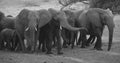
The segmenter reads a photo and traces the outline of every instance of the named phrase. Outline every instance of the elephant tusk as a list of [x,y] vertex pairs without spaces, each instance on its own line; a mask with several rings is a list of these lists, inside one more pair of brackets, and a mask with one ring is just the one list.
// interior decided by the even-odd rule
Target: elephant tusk
[[35,27],[36,32],[37,30],[37,28]]
[[27,31],[28,31],[29,27],[28,27],[24,30]]

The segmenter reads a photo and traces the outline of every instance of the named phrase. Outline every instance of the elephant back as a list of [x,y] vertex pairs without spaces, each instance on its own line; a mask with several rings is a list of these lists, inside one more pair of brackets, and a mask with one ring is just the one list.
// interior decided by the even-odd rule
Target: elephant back
[[52,18],[52,17],[49,11],[45,9],[40,9],[42,10],[37,11],[39,16],[38,23],[38,27],[40,28],[48,23]]
[[3,26],[1,27],[6,28],[15,29],[15,18],[10,18],[6,17],[6,18],[2,20],[1,24],[3,24]]

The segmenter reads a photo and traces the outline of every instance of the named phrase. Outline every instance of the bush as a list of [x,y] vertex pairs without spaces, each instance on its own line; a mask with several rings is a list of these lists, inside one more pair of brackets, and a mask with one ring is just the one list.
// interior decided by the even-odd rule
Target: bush
[[115,13],[120,13],[120,0],[89,0],[90,2],[90,7],[100,8],[107,9],[105,8],[109,8]]

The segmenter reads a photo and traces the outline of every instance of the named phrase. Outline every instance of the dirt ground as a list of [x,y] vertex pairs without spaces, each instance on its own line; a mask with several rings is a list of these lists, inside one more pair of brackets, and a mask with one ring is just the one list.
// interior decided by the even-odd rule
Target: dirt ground
[[[48,55],[44,54],[46,53],[38,52],[31,54],[22,53],[6,51],[0,51],[0,63],[120,63],[120,15],[115,15],[114,19],[115,25],[114,37],[111,51],[108,52],[107,50],[108,36],[108,31],[107,27],[105,28],[103,36],[103,44],[102,48],[103,46],[103,51],[99,51],[93,50],[92,51],[93,45],[85,49],[82,49],[78,46],[77,46],[73,49],[69,48],[71,47],[63,49],[64,54],[62,55],[57,55],[56,53],[56,49],[53,49],[54,54]],[[4,12],[6,16],[7,15],[10,15],[15,16],[19,13],[21,9],[26,8],[33,10],[36,10],[44,8],[44,9],[51,8],[51,7],[56,9],[60,9],[61,6],[55,1],[51,1],[46,3],[46,2],[39,0],[10,0],[12,1],[8,0],[0,0],[0,11]]]

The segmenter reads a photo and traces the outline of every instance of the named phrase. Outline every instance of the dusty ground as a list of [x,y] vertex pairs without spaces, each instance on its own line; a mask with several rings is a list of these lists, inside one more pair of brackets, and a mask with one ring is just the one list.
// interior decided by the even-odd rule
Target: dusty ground
[[[68,49],[63,49],[64,54],[62,55],[58,55],[56,54],[56,50],[54,49],[53,48],[54,54],[50,55],[47,55],[41,52],[39,52],[31,54],[19,53],[4,51],[0,51],[0,63],[120,63],[120,34],[120,16],[118,15],[117,14],[114,18],[115,26],[116,24],[114,35],[114,37],[112,49],[110,52],[106,51],[108,39],[108,32],[107,28],[105,28],[103,36],[103,47],[104,51],[96,51],[91,49],[94,47],[90,47],[86,49],[82,49],[78,47],[80,46],[73,48],[75,49],[66,48]],[[54,2],[56,1],[52,1],[48,3],[47,1],[47,3],[43,1],[39,0],[11,0],[12,1],[8,0],[0,0],[0,11],[4,12],[6,16],[7,15],[11,15],[15,16],[19,13],[21,9],[26,8],[34,10],[37,10],[42,8],[46,9],[51,7],[57,9],[61,8],[60,7],[60,5],[56,3]]]

